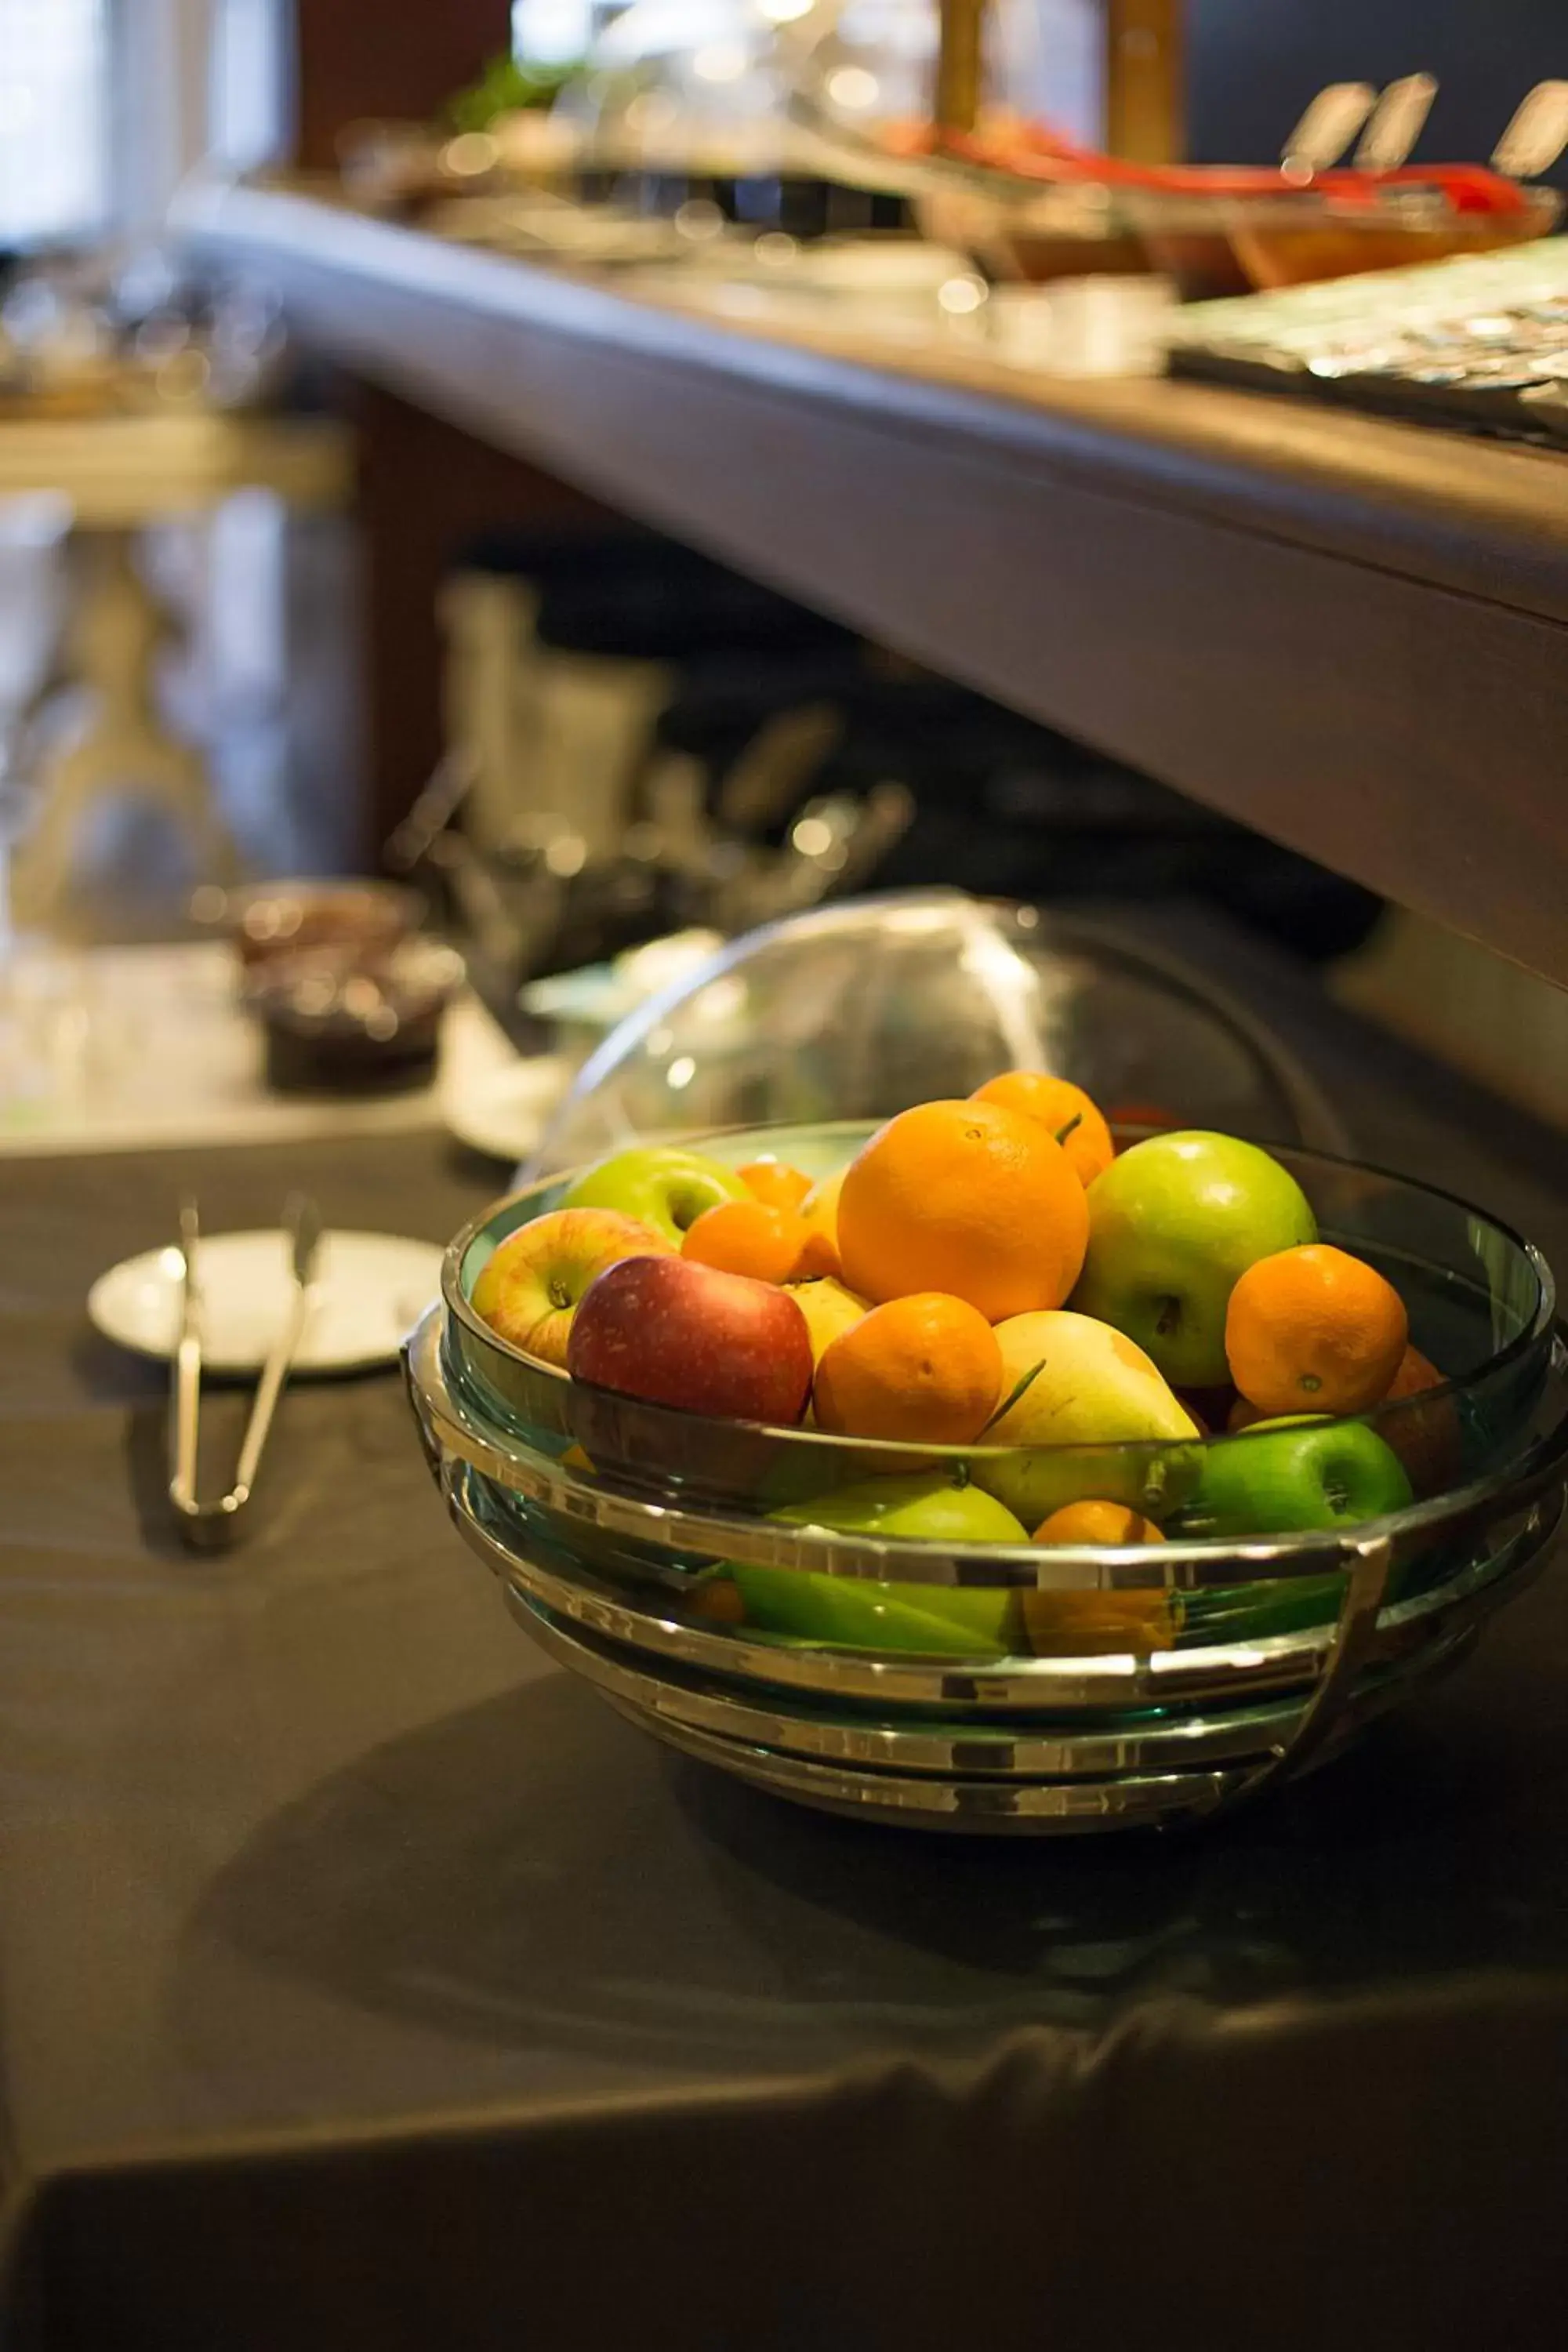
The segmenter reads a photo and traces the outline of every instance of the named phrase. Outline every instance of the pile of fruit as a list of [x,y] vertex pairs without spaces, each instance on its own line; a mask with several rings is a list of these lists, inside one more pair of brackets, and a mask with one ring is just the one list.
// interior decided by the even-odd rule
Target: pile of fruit
[[[798,1523],[938,1543],[1152,1544],[1177,1533],[1236,1538],[1349,1526],[1400,1509],[1451,1480],[1458,1425],[1447,1396],[1375,1428],[1360,1415],[1441,1385],[1443,1376],[1410,1345],[1405,1304],[1376,1268],[1319,1238],[1311,1207],[1292,1174],[1257,1145],[1213,1132],[1168,1131],[1117,1150],[1105,1118],[1080,1087],[1041,1073],[1010,1071],[966,1099],[927,1102],[889,1120],[842,1170],[816,1181],[771,1157],[735,1171],[684,1150],[624,1150],[575,1180],[556,1208],[511,1233],[480,1272],[472,1304],[500,1339],[584,1382],[693,1413],[822,1432],[909,1451],[851,1457],[836,1489],[776,1514]],[[791,1592],[836,1581],[783,1575]],[[942,1609],[992,1598],[947,1591]]]

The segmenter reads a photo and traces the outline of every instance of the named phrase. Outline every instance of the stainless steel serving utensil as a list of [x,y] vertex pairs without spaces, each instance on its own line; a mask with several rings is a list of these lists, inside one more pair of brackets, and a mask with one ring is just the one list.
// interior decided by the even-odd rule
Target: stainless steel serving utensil
[[307,1195],[294,1194],[286,1204],[283,1224],[290,1244],[293,1295],[262,1370],[241,1446],[233,1486],[217,1501],[203,1504],[196,1494],[202,1355],[204,1339],[199,1265],[199,1212],[194,1197],[183,1200],[179,1213],[183,1268],[181,1326],[174,1360],[171,1475],[168,1492],[185,1540],[197,1546],[226,1538],[252,1494],[277,1405],[316,1297],[316,1269],[322,1233],[319,1209]]

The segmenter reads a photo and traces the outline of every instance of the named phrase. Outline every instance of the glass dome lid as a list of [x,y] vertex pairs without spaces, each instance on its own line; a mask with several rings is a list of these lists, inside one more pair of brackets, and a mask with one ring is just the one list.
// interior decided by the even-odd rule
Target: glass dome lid
[[1267,1031],[1207,980],[1095,919],[940,890],[866,897],[811,911],[747,933],[637,1010],[612,1032],[584,1065],[521,1173],[525,1181],[590,1162],[621,1148],[721,1129],[886,1118],[921,1100],[963,1097],[1007,1067],[1046,1069],[1082,1084],[1115,1122],[1214,1128],[1269,1140],[1342,1150],[1346,1139],[1331,1111]]

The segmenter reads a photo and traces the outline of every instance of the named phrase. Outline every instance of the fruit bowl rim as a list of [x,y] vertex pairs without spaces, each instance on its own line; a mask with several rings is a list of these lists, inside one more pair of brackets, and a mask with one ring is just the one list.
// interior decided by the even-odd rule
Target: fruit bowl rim
[[[444,1252],[440,1283],[443,1307],[481,1344],[540,1379],[582,1388],[652,1413],[678,1415],[681,1422],[819,1450],[825,1465],[851,1457],[875,1476],[879,1460],[908,1465],[912,1449],[938,1467],[1026,1456],[1100,1454],[1119,1461],[1159,1457],[1178,1450],[1226,1444],[1255,1432],[1200,1431],[1190,1437],[1117,1440],[1052,1445],[943,1445],[839,1435],[815,1427],[725,1418],[634,1397],[573,1376],[500,1337],[474,1309],[462,1286],[462,1267],[473,1245],[500,1215],[533,1196],[572,1183],[599,1160],[536,1180],[494,1199],[462,1227]],[[1330,1416],[1331,1423],[1402,1428],[1436,1402],[1458,1398],[1551,1337],[1557,1318],[1556,1286],[1550,1264],[1539,1247],[1498,1216],[1440,1186],[1365,1161],[1299,1145],[1226,1136],[1226,1139],[1256,1143],[1258,1149],[1359,1176],[1371,1176],[1448,1205],[1467,1217],[1482,1217],[1529,1265],[1538,1286],[1534,1311],[1512,1338],[1469,1371],[1359,1415]],[[861,1139],[885,1122],[862,1118],[695,1129],[658,1139],[656,1148],[689,1149],[698,1141],[721,1142],[730,1137],[854,1134]],[[1143,1140],[1163,1133],[1220,1133],[1210,1129],[1164,1129],[1114,1123],[1111,1133]]]

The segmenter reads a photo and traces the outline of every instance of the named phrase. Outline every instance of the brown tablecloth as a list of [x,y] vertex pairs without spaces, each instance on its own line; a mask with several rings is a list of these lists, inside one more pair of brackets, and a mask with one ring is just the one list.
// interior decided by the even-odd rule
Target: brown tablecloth
[[[1551,1572],[1491,1630],[1474,1661],[1316,1780],[1203,1836],[993,1846],[879,1832],[795,1811],[666,1756],[533,1654],[441,1516],[393,1377],[295,1387],[285,1397],[251,1539],[224,1559],[193,1559],[172,1540],[163,1506],[163,1377],[90,1337],[80,1303],[94,1273],[169,1233],[177,1184],[195,1181],[209,1230],[269,1221],[301,1180],[333,1222],[444,1237],[483,1195],[431,1137],[274,1150],[0,1165],[0,2164],[6,2198],[0,2345],[77,2352],[647,2345],[746,2347],[1075,2344],[1435,2347],[1562,2343],[1568,2312],[1568,1576]],[[1266,1009],[1307,1044],[1370,1155],[1455,1185],[1532,1228],[1568,1264],[1561,1148],[1465,1089],[1439,1084],[1283,990]]]

